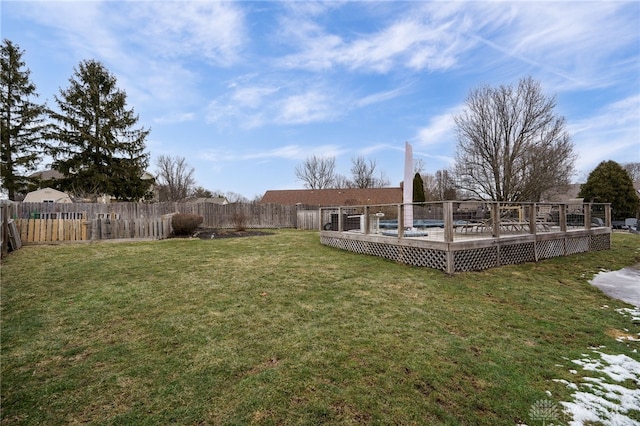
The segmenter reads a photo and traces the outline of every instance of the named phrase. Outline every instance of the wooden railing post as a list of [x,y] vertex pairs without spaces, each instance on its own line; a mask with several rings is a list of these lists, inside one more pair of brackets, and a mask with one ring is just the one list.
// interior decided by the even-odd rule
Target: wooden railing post
[[338,230],[339,232],[343,232],[344,228],[343,230],[344,225],[343,222],[343,218],[342,207],[339,207],[338,210]]
[[363,230],[365,235],[370,233],[369,226],[369,220],[370,222],[369,215],[369,206],[365,206],[364,209],[363,226]]
[[535,235],[537,232],[537,225],[536,221],[537,213],[537,203],[532,203],[534,204],[530,205],[529,212],[529,233]]
[[605,209],[605,226],[609,228],[611,228],[612,225],[611,220],[611,204],[608,203],[604,205]]
[[498,202],[496,202],[491,205],[492,217],[492,236],[498,238],[500,235],[500,206]]
[[587,230],[591,229],[591,225],[592,209],[593,205],[592,203],[588,203],[583,206],[584,222],[584,226]]
[[560,231],[562,232],[566,232],[567,230],[567,220],[566,216],[567,210],[567,205],[565,204],[560,204],[559,207],[559,219]]
[[404,205],[399,203],[398,208],[398,217],[397,221],[398,225],[397,234],[398,232],[398,238],[403,238],[404,234]]
[[448,243],[453,241],[454,237],[453,218],[453,201],[447,201],[443,203],[444,237],[444,241]]

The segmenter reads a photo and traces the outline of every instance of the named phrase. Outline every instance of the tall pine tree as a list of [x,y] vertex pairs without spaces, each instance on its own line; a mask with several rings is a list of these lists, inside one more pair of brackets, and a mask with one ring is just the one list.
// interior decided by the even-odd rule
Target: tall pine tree
[[413,181],[413,202],[418,203],[425,202],[425,194],[424,183],[420,173],[417,172],[414,176]]
[[127,109],[125,92],[116,87],[116,78],[99,62],[94,60],[82,61],[70,79],[70,86],[54,98],[61,112],[51,114],[57,122],[54,130],[48,137],[58,142],[54,150],[54,168],[66,176],[62,181],[62,187],[78,196],[92,198],[103,195],[109,195],[124,201],[138,200],[145,197],[151,182],[141,178],[148,164],[149,156],[145,151],[145,139],[150,131],[143,128],[134,128],[139,118],[132,109]]
[[3,188],[7,191],[9,199],[15,199],[16,195],[26,192],[26,187],[29,181],[27,173],[34,171],[42,157],[43,149],[43,132],[47,129],[46,118],[46,106],[32,102],[31,98],[37,97],[36,86],[30,81],[30,72],[22,58],[24,52],[9,40],[5,38],[0,49],[1,73],[0,95],[1,110],[0,115],[1,137],[1,155],[0,174]]

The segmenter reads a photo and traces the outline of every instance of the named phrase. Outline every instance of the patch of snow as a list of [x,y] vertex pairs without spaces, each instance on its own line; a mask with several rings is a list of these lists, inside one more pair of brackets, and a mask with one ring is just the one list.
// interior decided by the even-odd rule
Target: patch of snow
[[[601,350],[604,346],[590,348],[591,354],[582,354],[580,359],[570,361],[581,367],[582,371],[595,373],[596,377],[584,376],[579,384],[560,379],[553,380],[572,390],[572,401],[559,403],[564,407],[565,413],[574,418],[568,425],[577,426],[590,422],[609,425],[640,426],[640,422],[630,418],[627,414],[632,411],[636,413],[640,411],[640,361],[623,354],[614,355],[605,353]],[[622,315],[631,317],[632,322],[636,323],[640,322],[640,306],[633,308],[615,309]],[[630,336],[623,336],[625,340],[636,341],[640,340]],[[632,349],[632,353],[638,353],[637,349]],[[579,373],[572,369],[571,374]]]
[[637,307],[640,306],[640,285],[637,284],[640,282],[640,270],[632,268],[625,268],[615,271],[607,271],[601,270],[593,279],[590,284],[597,287],[610,297],[622,300]]
[[568,388],[574,390],[578,390],[578,388],[577,384],[573,383],[563,379],[553,379],[553,381],[559,383],[563,384]]
[[640,307],[636,307],[632,308],[622,308],[616,309],[617,312],[626,317],[626,316],[630,316],[631,318],[631,322],[634,323],[640,323]]
[[[577,426],[589,422],[598,422],[615,425],[635,425],[640,426],[640,422],[634,420],[625,415],[630,411],[640,411],[640,390],[638,386],[640,382],[640,362],[622,354],[618,355],[612,355],[594,350],[591,356],[584,354],[582,359],[571,361],[575,364],[581,366],[583,370],[600,373],[600,377],[584,377],[583,382],[578,385],[564,380],[553,380],[566,385],[569,389],[577,391],[572,394],[572,401],[559,403],[564,407],[566,413],[571,415],[574,419],[568,424]],[[628,380],[632,381],[635,385],[635,390],[618,384]]]

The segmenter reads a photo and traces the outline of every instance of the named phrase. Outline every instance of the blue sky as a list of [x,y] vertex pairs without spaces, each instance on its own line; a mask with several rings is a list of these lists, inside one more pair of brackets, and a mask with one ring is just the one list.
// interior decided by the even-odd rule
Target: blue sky
[[398,2],[269,2],[44,1],[1,1],[1,35],[20,46],[41,100],[55,107],[54,97],[68,82],[80,60],[98,59],[114,74],[140,119],[139,124],[151,130],[147,143],[153,173],[158,155],[183,156],[194,169],[197,184],[213,191],[234,192],[251,199],[270,189],[303,189],[294,169],[310,155],[336,156],[337,172],[348,177],[352,158],[361,156],[374,161],[394,187],[403,179],[404,141],[412,142],[415,159],[421,159],[431,174],[452,164],[456,142],[452,115],[460,111],[470,90],[485,85],[515,84],[528,75],[541,82],[545,94],[557,96],[557,113],[564,116],[578,155],[576,182],[584,181],[588,173],[603,160],[640,162],[640,2]]

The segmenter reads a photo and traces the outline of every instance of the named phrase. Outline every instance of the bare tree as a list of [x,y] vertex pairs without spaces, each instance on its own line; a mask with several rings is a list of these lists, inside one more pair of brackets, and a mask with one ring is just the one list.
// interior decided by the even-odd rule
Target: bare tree
[[159,201],[181,201],[193,194],[195,187],[195,181],[193,177],[194,169],[188,165],[184,157],[174,157],[161,155],[156,159],[157,173],[156,183],[159,195]]
[[425,193],[425,201],[435,201],[439,200],[437,189],[437,184],[435,176],[431,174],[426,173],[422,173],[421,176],[423,181],[423,185]]
[[630,175],[632,182],[636,182],[640,181],[640,162],[631,162],[633,163],[628,163],[622,164],[622,166],[627,172]]
[[485,87],[471,91],[466,100],[466,108],[461,114],[454,117],[458,137],[455,170],[460,188],[474,194],[480,198],[498,201],[539,201],[543,192],[556,186],[568,183],[574,171],[575,156],[564,118],[555,114],[556,99],[543,94],[540,84],[529,77],[520,81],[517,88],[511,86]]
[[304,182],[306,188],[313,189],[324,189],[329,188],[334,184],[335,178],[335,157],[319,157],[315,155],[312,155],[305,160],[302,164],[296,167],[295,173],[297,178]]
[[227,191],[223,193],[220,194],[225,197],[229,203],[241,203],[250,202],[250,200],[246,197],[239,193],[238,193],[231,191]]
[[454,200],[458,199],[458,193],[455,182],[454,175],[447,170],[438,170],[435,175],[436,191],[438,200]]
[[381,188],[389,185],[389,181],[381,171],[378,177],[376,177],[376,171],[377,165],[375,161],[370,159],[368,164],[364,157],[360,156],[359,157],[352,159],[352,166],[351,168],[352,178],[350,182],[350,186],[356,188]]
[[455,200],[459,198],[453,173],[447,170],[438,170],[435,175],[427,174],[423,174],[421,175],[423,182],[425,193],[425,201],[434,201]]
[[351,183],[344,175],[340,174],[336,174],[335,177],[334,181],[333,188],[340,189],[348,188],[351,187]]

